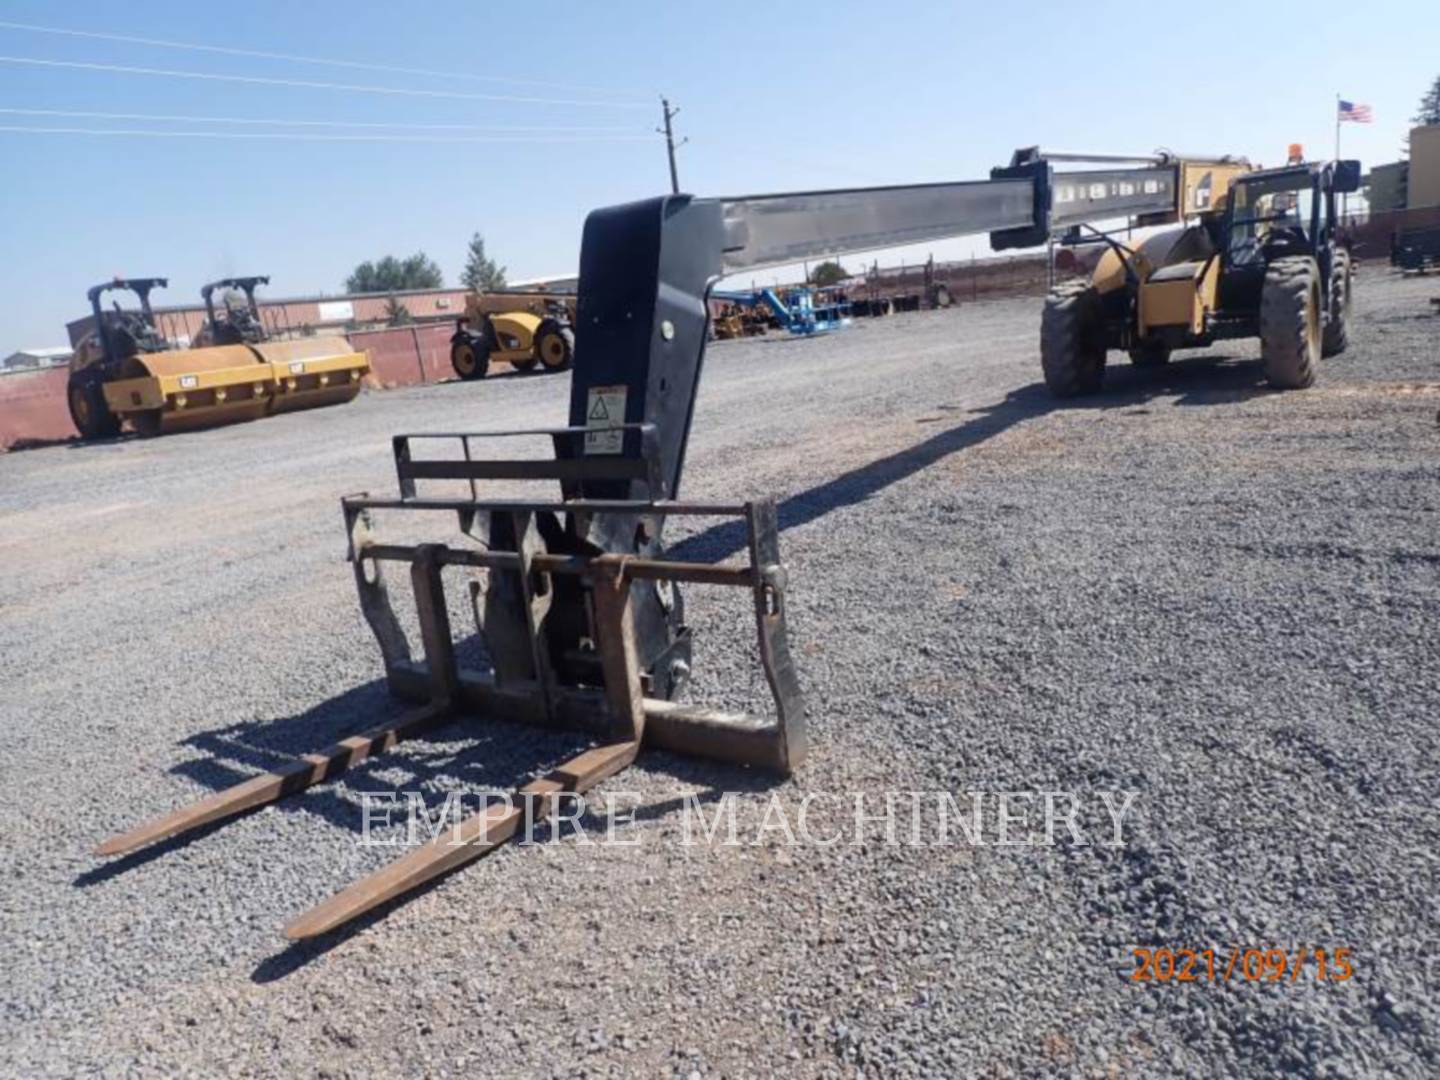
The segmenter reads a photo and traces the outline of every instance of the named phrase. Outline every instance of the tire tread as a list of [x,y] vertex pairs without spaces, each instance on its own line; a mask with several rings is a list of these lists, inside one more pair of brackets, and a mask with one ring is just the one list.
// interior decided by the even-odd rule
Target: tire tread
[[1267,269],[1261,297],[1260,314],[1261,354],[1267,379],[1272,386],[1282,389],[1301,389],[1311,386],[1315,379],[1315,363],[1319,353],[1318,342],[1310,342],[1307,330],[1307,310],[1317,283],[1318,271],[1313,260],[1305,256],[1276,259]]

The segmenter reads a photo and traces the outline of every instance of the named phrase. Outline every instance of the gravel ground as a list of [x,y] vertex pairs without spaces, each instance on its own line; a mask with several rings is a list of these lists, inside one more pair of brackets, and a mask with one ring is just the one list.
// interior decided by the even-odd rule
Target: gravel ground
[[[1037,386],[1037,301],[1000,302],[871,323],[821,340],[725,343],[712,348],[695,423],[686,494],[726,499],[774,493],[781,501],[794,645],[809,704],[813,757],[788,783],[654,752],[600,789],[640,802],[627,846],[601,845],[602,818],[550,842],[508,847],[351,931],[299,949],[277,935],[287,920],[399,852],[358,845],[361,791],[416,789],[434,806],[447,791],[512,784],[575,748],[567,737],[465,721],[367,764],[348,777],[190,840],[106,865],[88,854],[108,834],[392,714],[344,560],[338,494],[391,488],[387,436],[396,431],[563,422],[565,380],[522,377],[367,395],[354,405],[189,436],[19,453],[0,459],[0,720],[0,882],[5,1074],[412,1075],[1434,1075],[1440,1070],[1436,917],[1440,590],[1437,333],[1429,283],[1370,271],[1360,278],[1353,346],[1308,393],[1267,393],[1249,345],[1231,345],[1153,374],[1117,367],[1100,398],[1058,406]],[[1001,847],[987,807],[980,846],[939,839],[922,813],[922,845],[856,838],[850,799],[878,813],[887,792],[1073,792],[1084,841]],[[1318,983],[1313,960],[1298,983],[1134,983],[1132,948],[1349,947],[1354,977]],[[699,589],[689,599],[700,640],[695,698],[735,703],[760,696],[743,607]],[[682,843],[687,795],[714,810],[733,791],[742,845]],[[764,823],[773,798],[791,822],[809,794],[814,832],[845,842],[788,844]],[[1116,848],[1099,793],[1136,792]],[[732,538],[716,529],[684,541],[691,553],[722,553]]]

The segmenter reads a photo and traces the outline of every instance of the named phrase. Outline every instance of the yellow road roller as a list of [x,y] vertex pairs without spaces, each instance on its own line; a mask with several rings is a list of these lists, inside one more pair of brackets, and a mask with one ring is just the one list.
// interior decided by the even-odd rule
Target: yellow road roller
[[[209,285],[203,292],[210,320],[198,340],[218,343],[196,348],[174,349],[159,331],[149,299],[152,289],[168,287],[167,278],[115,279],[88,291],[96,328],[77,348],[71,361],[67,395],[72,420],[84,439],[115,437],[127,422],[136,433],[150,435],[238,422],[276,413],[340,403],[356,397],[369,366],[366,354],[354,352],[343,337],[320,337],[281,341],[268,340],[258,315],[252,288],[267,279],[229,279]],[[249,281],[244,315],[233,309],[218,318],[210,298],[214,287]],[[122,310],[118,302],[103,312],[100,299],[111,290],[127,290],[139,297],[139,310]]]

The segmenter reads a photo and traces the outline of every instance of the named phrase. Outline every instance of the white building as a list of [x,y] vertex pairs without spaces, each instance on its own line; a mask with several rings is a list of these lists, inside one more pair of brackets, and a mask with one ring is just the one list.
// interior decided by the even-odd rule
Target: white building
[[578,274],[541,276],[519,281],[506,281],[505,289],[532,289],[556,292],[571,292],[578,291]]
[[74,350],[67,346],[65,347],[23,348],[0,361],[0,373],[8,373],[66,366]]

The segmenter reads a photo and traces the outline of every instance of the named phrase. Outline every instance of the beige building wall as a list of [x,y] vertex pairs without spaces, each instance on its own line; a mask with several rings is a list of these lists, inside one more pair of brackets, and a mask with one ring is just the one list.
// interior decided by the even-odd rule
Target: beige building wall
[[1440,206],[1440,125],[1428,125],[1412,129],[1410,135],[1410,166],[1408,180],[1408,206],[1412,208]]
[[1375,166],[1368,175],[1366,191],[1370,212],[1385,212],[1407,209],[1406,180],[1410,164],[1407,160]]

